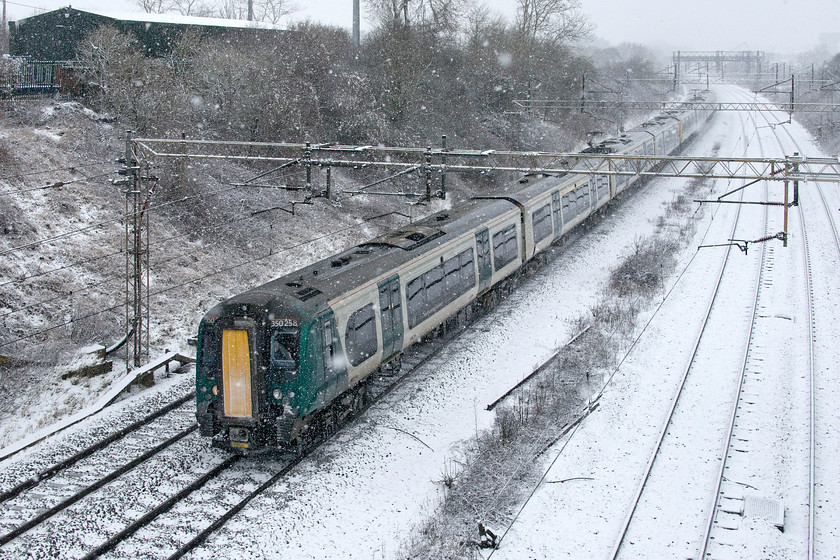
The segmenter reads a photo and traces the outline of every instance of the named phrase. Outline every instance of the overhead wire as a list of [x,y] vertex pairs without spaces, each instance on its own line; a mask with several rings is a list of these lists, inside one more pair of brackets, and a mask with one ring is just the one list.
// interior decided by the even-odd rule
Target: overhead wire
[[86,293],[96,288],[99,288],[116,280],[125,280],[123,275],[112,274],[96,280],[96,284],[73,290],[68,293],[63,293],[41,301],[32,303],[5,313],[0,314],[0,319],[37,307],[51,303],[57,300],[71,298]]
[[117,171],[109,171],[109,172],[93,176],[74,179],[66,181],[57,181],[51,184],[17,190],[5,191],[0,191],[0,196],[7,196],[21,194],[29,192],[46,190],[50,189],[59,188],[73,184],[87,181],[91,181],[106,176],[115,174]]
[[96,162],[84,164],[38,171],[30,171],[32,172],[13,174],[4,176],[0,176],[0,180],[9,180],[15,178],[22,178],[37,175],[57,172],[60,171],[72,171],[83,168],[100,166],[105,165],[110,165],[115,162],[112,160],[105,160],[107,161]]
[[[103,226],[121,221],[125,219],[136,217],[137,212],[129,212],[117,216],[113,218],[92,224],[75,230],[71,230],[54,236],[42,239],[0,251],[0,256],[4,256],[24,249],[59,240],[92,230]],[[148,207],[144,211],[149,212],[205,196],[213,196],[241,188],[241,186],[233,186],[206,193],[202,193],[185,197],[175,200]]]
[[222,268],[210,273],[202,275],[201,277],[168,287],[149,294],[151,296],[157,295],[199,282],[226,272],[285,253],[292,249],[316,242],[359,227],[368,222],[391,214],[391,213],[370,217],[351,225],[326,234],[284,247],[276,251],[272,251],[266,254],[226,267]]
[[[197,283],[230,271],[286,252],[293,249],[357,228],[370,221],[384,217],[393,213],[387,213],[366,218],[361,221],[336,231],[315,237],[251,259],[215,271],[197,278],[149,293],[150,297],[173,291],[180,288]],[[0,342],[0,348],[39,336],[55,330],[123,307],[126,303],[122,302],[116,305],[75,318],[5,342]]]
[[125,303],[122,302],[118,304],[103,310],[90,313],[81,317],[71,319],[63,323],[51,326],[45,329],[25,335],[9,341],[0,343],[0,347],[5,347],[20,341],[27,340],[32,338],[52,331],[90,318],[99,315],[124,307]]
[[92,262],[125,253],[121,250],[79,261],[78,261],[59,267],[40,272],[26,276],[18,277],[8,281],[0,283],[0,287],[16,283],[21,283],[29,280],[65,270],[67,270]]
[[[93,289],[123,277],[113,274],[99,280],[97,284],[74,290],[68,294],[60,294],[51,298],[37,302],[32,303],[5,313],[0,314],[0,318],[7,317],[39,306],[48,304],[60,299],[75,296],[88,292]],[[58,271],[67,269],[107,257],[123,254],[123,251],[116,251],[107,255],[99,256],[91,259],[87,259],[48,271],[20,278],[0,284],[2,286],[41,276]],[[155,265],[160,266],[200,251],[200,248],[195,250],[181,253],[159,261]],[[217,229],[224,226],[243,221],[247,221],[256,219],[252,212],[247,215],[236,218],[225,223],[216,225],[211,229]],[[183,234],[169,238],[172,239],[183,237]],[[180,202],[184,199],[180,199],[172,202]],[[153,208],[158,208],[161,206],[157,206]]]

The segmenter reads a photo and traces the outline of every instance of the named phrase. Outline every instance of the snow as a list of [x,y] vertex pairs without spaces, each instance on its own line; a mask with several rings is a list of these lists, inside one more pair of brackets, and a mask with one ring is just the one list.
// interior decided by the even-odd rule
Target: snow
[[[558,444],[557,461],[547,470],[547,481],[586,476],[586,481],[540,486],[493,557],[500,558],[554,558],[607,557],[616,544],[620,529],[675,390],[674,374],[685,366],[686,343],[696,330],[696,319],[689,316],[703,307],[692,299],[704,292],[703,279],[708,277],[695,261],[674,301],[668,302],[634,350],[605,391],[599,407],[567,441]],[[741,454],[727,464],[725,495],[738,495],[733,482],[739,483],[741,494],[783,500],[788,506],[787,530],[782,534],[763,519],[743,519],[725,538],[728,546],[712,546],[713,557],[754,558],[804,556],[807,539],[807,381],[790,373],[807,371],[807,355],[802,355],[809,325],[802,307],[803,281],[801,236],[792,224],[790,248],[771,246],[775,267],[771,278],[762,283],[763,298],[770,298],[770,304],[759,311],[755,351],[748,366],[747,401],[756,404],[739,417],[735,433]],[[728,334],[744,332],[737,326],[730,331],[721,328],[718,355],[698,371],[701,380],[691,389],[709,392],[706,397],[681,397],[704,408],[678,418],[686,426],[672,425],[669,432],[690,434],[660,462],[668,465],[650,500],[643,502],[638,527],[627,536],[631,544],[623,548],[621,558],[696,558],[714,492],[713,482],[721,463],[717,458],[723,446],[719,423],[712,418],[732,411],[732,374],[717,379],[734,364],[725,357],[738,341],[726,342]],[[737,117],[718,114],[715,128],[729,126],[729,143],[741,137]],[[764,136],[767,154],[756,153],[757,141],[750,155],[784,156],[767,137],[772,133],[747,129],[747,137]],[[721,294],[726,298],[749,297],[749,281],[731,286]],[[825,537],[817,542],[817,550],[837,550],[837,544]],[[757,238],[759,221],[754,219],[755,229],[734,237]],[[742,320],[733,306],[720,306],[731,311],[733,325]],[[836,526],[819,514],[817,527]],[[807,132],[792,126],[799,139],[807,139]],[[717,257],[710,251],[697,254],[704,260]],[[808,156],[820,155],[810,142]],[[810,185],[802,190],[804,199],[814,187]],[[819,479],[829,487],[834,486],[831,480]]]
[[[636,239],[650,233],[663,204],[669,202],[684,181],[674,180],[662,185],[651,184],[597,227],[578,240],[528,284],[520,287],[496,312],[474,325],[442,358],[424,368],[423,373],[391,395],[385,403],[368,412],[359,424],[346,429],[283,483],[283,488],[255,501],[250,507],[265,514],[253,513],[231,523],[226,531],[212,537],[196,558],[233,557],[272,558],[275,542],[279,542],[297,558],[374,558],[395,556],[414,528],[428,515],[441,495],[443,473],[449,462],[459,460],[459,444],[491,425],[494,415],[483,408],[545,360],[560,344],[574,334],[569,320],[583,314],[599,298],[611,266],[631,248]],[[600,455],[602,437],[607,447],[613,436],[607,431],[579,441]],[[630,407],[638,394],[632,390],[632,396],[608,396]],[[511,548],[510,558],[523,558],[523,550]],[[712,138],[729,131],[719,126],[709,134]],[[411,433],[425,445],[401,432]]]
[[[477,323],[439,360],[323,448],[283,483],[259,499],[194,555],[198,558],[232,557],[273,558],[280,549],[298,558],[388,558],[398,556],[412,533],[443,495],[441,480],[447,467],[458,460],[461,444],[492,423],[492,415],[482,408],[528,373],[571,334],[568,320],[582,314],[599,296],[610,268],[638,237],[650,233],[661,208],[683,184],[673,179],[655,181],[567,250],[533,281],[522,287],[491,316]],[[681,266],[688,267],[634,349],[605,390],[599,408],[545,456],[547,476],[492,556],[500,559],[605,557],[614,545],[629,502],[636,488],[690,352],[696,324],[708,305],[711,284],[720,266],[721,250],[694,251],[697,244],[726,241],[735,208],[730,206],[708,215],[695,243],[682,255]],[[792,416],[755,443],[757,449],[774,451],[766,463],[769,476],[788,463],[788,471],[777,472],[779,485],[761,488],[766,497],[788,497],[790,530],[783,534],[758,517],[745,519],[740,532],[757,535],[744,549],[750,557],[767,542],[783,555],[802,550],[802,502],[802,425],[801,410],[777,408],[792,391],[801,398],[802,384],[790,379],[773,387],[771,398],[754,409],[768,420]],[[687,509],[689,522],[703,521],[712,495],[695,483],[691,499],[684,494],[692,469],[667,475],[647,517],[660,520],[642,527],[641,536],[650,546],[632,557],[687,557],[696,552],[696,536],[686,526],[678,535],[668,516]],[[802,311],[788,302],[792,292],[801,294],[801,286],[778,279],[798,278],[801,249],[794,235],[789,249],[773,248],[777,269],[772,286],[762,288],[773,294],[760,347],[782,349],[776,375],[801,367],[801,351],[786,351],[787,332],[778,316],[795,316]],[[735,113],[717,115],[711,128],[691,149],[693,153],[708,154],[714,142],[723,142],[721,152],[739,154],[745,147],[741,121]],[[714,343],[728,351],[706,362],[702,371],[731,375],[731,367],[719,368],[726,356],[738,357],[723,326]],[[721,428],[706,430],[707,414],[702,410],[686,420],[706,441],[704,447],[717,453]],[[728,389],[701,374],[693,390],[717,396],[721,403],[707,408],[727,414]],[[742,301],[744,281],[736,274],[723,290],[729,301]],[[753,240],[763,235],[759,220],[752,216],[737,236]],[[715,461],[707,457],[697,460],[708,463],[703,480],[715,474]],[[687,439],[680,446],[696,453],[696,439]],[[776,437],[788,435],[789,447],[779,448]],[[795,324],[804,329],[808,323],[797,316]],[[748,128],[747,141],[757,133]],[[753,269],[740,272],[752,278]]]
[[[457,467],[467,441],[493,424],[494,414],[484,408],[538,366],[575,333],[572,322],[602,298],[610,269],[643,237],[652,233],[664,208],[687,183],[677,178],[652,181],[566,247],[536,276],[523,284],[493,312],[471,326],[443,354],[311,455],[192,554],[192,558],[400,558],[412,535],[434,511],[446,490],[442,480]],[[660,305],[646,310],[636,344],[604,386],[592,384],[592,398],[603,389],[598,408],[542,457],[545,477],[509,527],[491,527],[498,534],[505,534],[499,549],[481,553],[499,559],[608,557],[615,544],[692,350],[699,322],[706,311],[723,257],[722,248],[697,250],[697,245],[722,243],[730,238],[735,205],[706,209],[694,239],[679,256],[679,264]],[[733,551],[720,557],[757,558],[802,556],[808,527],[807,402],[808,329],[799,212],[806,213],[813,264],[817,330],[815,346],[818,377],[817,440],[818,513],[816,530],[818,550],[840,551],[836,506],[840,485],[834,481],[840,429],[832,404],[840,397],[840,385],[832,378],[840,357],[833,343],[840,335],[833,315],[838,303],[832,284],[840,263],[828,217],[813,194],[816,185],[802,185],[802,206],[792,209],[789,248],[775,241],[768,248],[771,271],[763,278],[754,352],[747,356],[749,409],[736,427],[736,437],[743,441],[743,455],[729,464],[727,478],[750,486],[723,488],[731,506],[766,498],[785,504],[785,533],[779,532],[765,515],[739,516],[727,539]],[[639,522],[631,526],[631,545],[621,553],[633,558],[694,558],[714,493],[709,487],[717,472],[736,375],[745,358],[741,339],[749,322],[750,286],[757,271],[760,246],[752,245],[747,256],[734,249],[725,273],[723,290],[713,312],[716,327],[686,390],[685,401],[695,404],[683,410],[671,430],[677,442],[651,470],[654,485],[640,507]],[[721,155],[789,156],[792,143],[780,152],[771,130],[733,113],[719,113],[689,150],[705,156],[719,143]],[[112,417],[149,404],[149,393],[138,393],[60,435],[46,447],[29,450],[3,466],[4,477],[48,461],[50,445],[65,449],[70,438],[93,438],[94,426],[108,426]],[[755,239],[764,235],[762,208],[745,206],[736,238]],[[795,124],[775,127],[790,130],[805,155],[820,155],[805,131]],[[203,441],[187,446],[194,462],[213,463],[219,456]],[[179,375],[151,390],[161,399],[167,390],[184,392],[190,381]],[[831,213],[840,207],[837,189],[825,188]],[[771,207],[769,233],[778,231],[780,210]],[[765,196],[759,186],[744,193],[753,200]],[[732,88],[718,92],[722,96],[744,96]],[[716,193],[735,188],[720,180]],[[779,187],[771,187],[770,198],[778,199]]]

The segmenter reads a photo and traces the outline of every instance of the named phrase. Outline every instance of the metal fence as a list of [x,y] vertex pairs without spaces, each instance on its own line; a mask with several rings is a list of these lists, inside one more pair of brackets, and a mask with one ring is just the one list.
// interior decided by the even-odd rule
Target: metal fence
[[64,89],[70,87],[75,80],[72,73],[74,63],[67,61],[38,61],[32,60],[27,57],[2,57],[0,61],[0,97],[15,97],[53,95]]

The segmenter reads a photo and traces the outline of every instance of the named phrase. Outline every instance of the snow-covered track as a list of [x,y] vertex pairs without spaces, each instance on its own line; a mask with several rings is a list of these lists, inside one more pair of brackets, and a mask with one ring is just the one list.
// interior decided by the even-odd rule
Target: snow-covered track
[[[825,339],[837,340],[831,335],[833,320],[823,312],[831,306],[825,304],[825,295],[834,290],[833,284],[825,279],[836,277],[832,273],[840,262],[840,238],[832,209],[821,184],[801,185],[799,213],[799,232],[802,236],[803,268],[806,276],[804,285],[807,302],[808,348],[808,512],[807,560],[832,557],[838,547],[838,539],[834,534],[837,521],[832,504],[837,496],[832,496],[826,481],[835,478],[836,438],[824,437],[838,429],[834,411],[837,392],[837,386],[827,381],[833,378],[838,357],[833,343],[825,343]],[[804,153],[803,148],[781,118],[772,119],[766,114],[761,114],[772,131],[775,141],[782,150]],[[836,206],[837,193],[833,192]],[[819,214],[824,216],[824,220],[819,219]]]
[[[10,490],[0,522],[0,552],[16,556],[41,555],[91,559],[103,556],[123,558],[147,557],[180,558],[202,543],[234,517],[253,499],[263,494],[287,475],[333,434],[325,434],[300,453],[269,454],[246,457],[214,451],[207,453],[206,440],[195,435],[197,425],[192,420],[192,395],[186,395],[171,407],[183,417],[175,420],[158,411],[152,425],[159,431],[168,418],[169,429],[189,423],[187,427],[129,461],[119,462],[118,456],[126,450],[108,454],[109,445],[100,443],[44,471],[46,485],[25,481],[18,490]],[[370,381],[368,401],[358,414],[348,419],[347,425],[394,390],[436,356],[464,331],[456,330],[416,346],[402,358],[404,374],[384,375]],[[139,443],[113,433],[108,439],[130,449]],[[119,432],[134,433],[150,423],[139,421]],[[67,495],[67,484],[82,478],[84,483]],[[17,519],[21,515],[31,516],[33,511],[38,514],[25,520]],[[153,437],[146,432],[144,441]],[[159,479],[170,482],[161,486]]]
[[[361,410],[339,429],[343,428],[381,401],[400,386],[416,372],[441,353],[447,345],[456,340],[464,330],[456,330],[425,343],[417,344],[402,356],[403,369],[407,370],[396,378],[376,377],[369,382],[369,398]],[[262,495],[289,473],[306,457],[328,440],[328,436],[315,442],[306,449],[306,455],[298,455],[289,459],[289,462],[254,490],[246,495],[195,536],[176,550],[167,560],[174,560],[181,558],[205,542],[207,538],[235,516],[254,499]]]
[[[159,454],[192,433],[197,429],[198,425],[194,424],[179,432],[114,470],[90,484],[42,511],[38,515],[11,529],[0,537],[0,546],[5,544],[61,512],[120,477]],[[27,508],[16,505],[18,512]],[[3,525],[8,525],[5,518]],[[44,496],[38,495],[36,499]]]
[[0,505],[29,489],[51,478],[82,460],[148,425],[159,418],[185,404],[193,401],[195,393],[191,392],[129,425],[122,428],[82,450],[24,480],[18,484],[0,493]]
[[[754,289],[747,341],[737,387],[737,394],[733,405],[719,471],[712,497],[712,506],[709,511],[698,558],[703,559],[712,556],[709,552],[710,544],[720,542],[719,533],[723,531],[731,531],[734,527],[721,518],[727,515],[743,515],[746,501],[742,496],[739,500],[736,479],[729,476],[733,458],[740,459],[739,455],[746,452],[744,443],[749,439],[737,436],[749,431],[749,416],[750,408],[754,406],[772,406],[768,403],[754,402],[760,400],[745,394],[745,384],[748,379],[753,379],[762,373],[764,356],[761,345],[761,337],[757,335],[757,318],[762,305],[762,289],[766,282],[772,285],[772,273],[774,266],[774,247],[765,241],[759,245],[761,252]],[[772,218],[767,206],[763,206],[764,236],[769,235]],[[765,182],[764,191],[764,200],[769,199],[769,191]],[[783,528],[783,510],[782,519],[775,521]],[[764,150],[758,137],[759,145],[763,155]],[[755,127],[754,115],[749,115]],[[724,488],[725,483],[731,487]]]
[[[684,439],[692,437],[691,426],[694,422],[688,418],[715,410],[708,420],[716,426],[715,433],[730,431],[737,410],[744,375],[734,386],[729,382],[727,395],[736,395],[710,402],[711,395],[704,389],[710,381],[702,370],[710,360],[710,356],[720,351],[721,335],[728,327],[729,311],[744,306],[744,301],[732,300],[732,284],[745,286],[741,291],[748,291],[751,284],[754,289],[747,305],[748,313],[740,312],[741,320],[732,330],[738,333],[747,332],[743,352],[745,362],[748,355],[754,317],[759,291],[763,257],[754,263],[730,245],[726,249],[704,314],[701,319],[691,352],[645,469],[633,498],[610,555],[612,559],[626,556],[628,542],[638,546],[647,536],[647,532],[661,515],[656,505],[663,503],[662,496],[673,491],[671,472],[695,475],[699,480],[690,481],[695,488],[694,493],[703,495],[704,489],[719,483],[723,470],[723,459],[720,473],[713,473],[707,468],[692,472],[690,465],[704,462],[702,453],[709,451],[707,446],[697,446],[696,453],[679,449],[685,446]],[[694,524],[702,533],[701,518],[705,512],[701,511],[689,514],[684,525]],[[743,222],[739,205],[728,238],[734,238],[739,224]],[[731,403],[732,414],[721,413],[720,401]],[[650,541],[651,551],[659,550],[661,543]],[[726,383],[726,372],[719,372],[721,386]],[[638,554],[637,546],[629,556]],[[719,448],[714,454],[722,453],[723,448]],[[681,540],[676,534],[673,540]]]

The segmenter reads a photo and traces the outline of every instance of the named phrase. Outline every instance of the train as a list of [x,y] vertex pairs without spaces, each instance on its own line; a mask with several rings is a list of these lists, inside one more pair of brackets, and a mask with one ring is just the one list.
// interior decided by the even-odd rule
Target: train
[[[442,211],[229,298],[209,310],[198,325],[196,366],[196,417],[201,435],[211,438],[213,446],[244,453],[273,449],[304,449],[364,406],[372,373],[398,369],[403,351],[421,339],[474,314],[494,300],[530,265],[544,259],[546,249],[638,180],[638,176],[569,174],[559,175],[529,174],[493,194],[477,196],[449,210]],[[584,152],[642,155],[674,154],[712,113],[691,108],[664,113],[613,138],[587,148]]]

